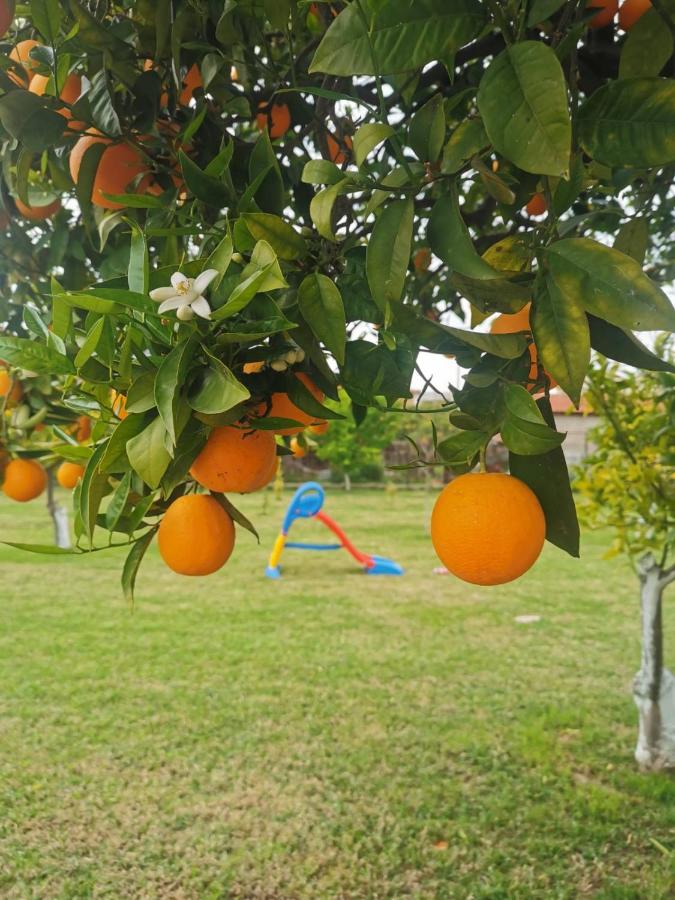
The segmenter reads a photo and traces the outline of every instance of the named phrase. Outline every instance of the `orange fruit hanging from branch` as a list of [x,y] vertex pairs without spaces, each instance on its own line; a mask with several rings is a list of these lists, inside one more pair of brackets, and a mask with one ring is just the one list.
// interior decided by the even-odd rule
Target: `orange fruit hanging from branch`
[[544,513],[536,496],[530,488],[517,478],[502,473],[470,473],[456,478],[445,487],[436,501],[431,518],[431,535],[434,548],[441,561],[448,570],[463,580],[476,585],[494,585],[507,583],[521,576],[534,564],[541,552],[545,538],[546,528]]
[[221,426],[213,429],[204,447],[194,461],[189,473],[199,484],[212,491],[227,493],[249,493],[260,489],[267,481],[271,467],[276,457],[276,442],[272,432],[260,430],[249,431],[231,426]]
[[186,495],[175,500],[165,512],[158,530],[159,551],[165,563],[176,573],[191,576],[202,576],[211,574],[221,568],[230,557],[235,544],[235,531],[232,519],[215,498],[205,495]]
[[66,461],[60,465],[57,471],[56,476],[59,485],[67,489],[73,489],[86,471],[84,466],[74,463]]
[[[499,316],[491,323],[491,334],[510,334],[525,331],[531,333],[529,318],[531,304],[529,303],[515,314],[503,314]],[[536,383],[538,375],[538,356],[536,347],[534,343],[529,343],[529,349],[531,363],[528,378],[531,383],[528,388]],[[549,383],[549,387],[555,387],[557,383],[546,373]]]
[[13,406],[20,402],[23,396],[23,389],[19,380],[11,375],[6,369],[0,367],[0,398],[7,398],[5,402],[7,406]]
[[61,202],[58,198],[48,204],[31,206],[25,204],[18,197],[13,200],[19,213],[25,218],[31,221],[43,221],[49,218],[58,212],[61,208]]
[[263,131],[267,129],[272,140],[282,137],[291,126],[292,122],[289,107],[284,103],[269,103],[265,101],[260,101],[258,108],[258,112],[256,116],[256,123],[259,130]]
[[592,29],[597,29],[605,27],[611,23],[618,9],[618,0],[588,0],[586,6],[589,10],[595,8],[600,10],[588,23],[588,27]]
[[7,74],[18,86],[29,87],[31,81],[39,64],[34,58],[30,56],[30,52],[35,48],[41,46],[36,40],[30,39],[26,39],[16,44],[9,54],[9,58],[14,62],[20,66],[23,71],[24,75],[8,70]]
[[[269,417],[291,419],[301,424],[297,426],[281,429],[276,433],[286,436],[298,434],[306,427],[313,424],[321,424],[318,419],[302,410],[292,402],[287,393],[278,392],[272,394],[270,408],[268,413]],[[309,376],[304,373],[297,373],[297,377],[319,403],[323,402],[325,395],[314,383]]]
[[649,0],[626,0],[619,9],[619,26],[626,31],[630,31],[639,19],[651,8],[652,4]]
[[[80,137],[71,150],[69,162],[71,178],[77,184],[83,159],[88,149],[98,143],[107,145],[100,158],[93,183],[91,199],[93,204],[105,209],[124,209],[124,204],[108,198],[107,194],[116,195],[131,192],[142,194],[148,191],[153,181],[148,165],[140,150],[126,142],[115,143],[102,135],[97,134]],[[144,175],[136,187],[131,184]]]
[[31,459],[14,459],[5,466],[2,489],[6,496],[18,502],[27,502],[36,498],[42,494],[47,485],[47,474],[41,464]]

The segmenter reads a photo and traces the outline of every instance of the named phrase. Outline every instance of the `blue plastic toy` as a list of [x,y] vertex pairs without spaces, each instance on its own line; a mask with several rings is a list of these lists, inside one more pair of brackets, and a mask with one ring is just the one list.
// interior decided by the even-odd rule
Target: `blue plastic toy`
[[[277,579],[281,577],[279,562],[284,547],[290,548],[319,551],[345,549],[363,566],[365,574],[378,575],[402,575],[404,571],[400,565],[385,557],[365,554],[356,549],[344,532],[322,509],[324,498],[324,489],[317,482],[308,482],[297,489],[291,500],[283,520],[281,531],[276,540],[266,570],[266,577]],[[329,528],[338,538],[339,543],[322,544],[314,543],[292,542],[287,540],[290,529],[294,521],[299,518],[316,518]]]

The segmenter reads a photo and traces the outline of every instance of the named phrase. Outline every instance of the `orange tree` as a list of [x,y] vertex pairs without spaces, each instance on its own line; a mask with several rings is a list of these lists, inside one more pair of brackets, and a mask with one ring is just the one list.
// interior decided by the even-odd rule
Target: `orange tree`
[[[357,410],[406,403],[419,349],[453,356],[468,373],[444,403],[452,430],[435,448],[440,461],[463,473],[476,464],[489,438],[498,432],[511,453],[511,471],[534,492],[545,517],[545,537],[576,556],[578,529],[569,482],[547,395],[552,378],[578,403],[592,348],[629,365],[652,369],[656,359],[633,332],[673,329],[673,306],[652,278],[670,274],[662,249],[672,225],[671,175],[675,154],[675,85],[670,78],[674,25],[670,0],[660,0],[616,26],[613,5],[549,0],[358,0],[310,3],[293,0],[35,0],[25,5],[3,0],[0,115],[2,147],[1,356],[11,366],[56,378],[61,405],[88,410],[98,422],[75,498],[77,540],[91,549],[98,525],[132,543],[122,582],[131,593],[139,562],[168,510],[181,554],[196,554],[200,537],[175,503],[202,490],[194,463],[218,429],[285,432],[341,415],[325,404],[341,384]],[[501,530],[488,520],[480,533],[453,531],[474,558],[491,554]],[[491,334],[477,326],[488,314],[515,314],[529,303],[528,329]],[[517,519],[534,556],[543,532],[526,513]],[[498,509],[502,482],[491,481],[483,513]],[[224,494],[212,492],[226,515],[248,525]],[[262,463],[249,484],[263,484],[268,474]],[[177,570],[191,570],[190,560],[172,561]],[[482,580],[513,577],[491,571]],[[29,441],[16,454],[35,454]],[[639,262],[646,249],[649,275]]]

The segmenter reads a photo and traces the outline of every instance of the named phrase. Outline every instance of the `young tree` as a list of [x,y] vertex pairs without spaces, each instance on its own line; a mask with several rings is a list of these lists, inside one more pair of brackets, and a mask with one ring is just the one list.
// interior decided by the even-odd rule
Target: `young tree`
[[[232,518],[248,526],[224,494],[260,488],[272,470],[270,432],[289,433],[340,414],[324,404],[342,386],[356,406],[386,410],[411,400],[410,384],[420,349],[453,356],[470,373],[442,404],[453,426],[438,452],[461,471],[474,466],[492,435],[499,433],[512,455],[511,468],[532,490],[519,523],[537,546],[544,537],[578,556],[578,530],[569,481],[546,393],[553,378],[578,403],[592,348],[631,366],[658,368],[660,360],[634,340],[633,331],[673,329],[675,312],[655,280],[672,274],[665,250],[672,233],[675,93],[671,72],[673,14],[664,0],[621,30],[585,1],[352,0],[348,2],[175,0],[46,0],[18,6],[4,0],[6,30],[0,56],[0,138],[2,145],[1,357],[15,367],[59,379],[59,401],[66,409],[86,409],[97,422],[75,501],[77,543],[94,544],[97,525],[131,544],[122,582],[130,594],[142,555],[158,531],[161,555],[177,572],[204,573],[224,564],[232,544]],[[486,530],[470,538],[475,559],[492,552],[490,510],[498,509],[503,475],[471,483],[485,494]],[[491,313],[520,314],[517,327],[502,320],[491,334],[473,327]],[[12,454],[67,453],[56,433],[46,451],[29,439]],[[225,555],[209,533],[227,535]],[[201,513],[208,510],[214,529],[204,531]]]
[[593,527],[611,528],[616,536],[607,556],[625,553],[632,563],[640,582],[642,622],[642,665],[634,680],[634,696],[639,712],[639,736],[635,755],[640,766],[647,769],[675,768],[675,677],[663,664],[662,598],[665,588],[675,580],[675,488],[673,481],[675,458],[675,378],[664,363],[663,371],[633,373],[605,361],[593,365],[587,383],[587,397],[602,423],[590,433],[596,447],[581,469],[576,485],[583,498],[580,508],[583,520]]

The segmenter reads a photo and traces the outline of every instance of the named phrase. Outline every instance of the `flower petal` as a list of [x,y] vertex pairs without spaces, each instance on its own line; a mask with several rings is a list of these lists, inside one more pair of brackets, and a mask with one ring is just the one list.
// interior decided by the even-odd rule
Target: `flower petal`
[[174,296],[162,302],[158,310],[159,314],[163,314],[165,312],[178,309],[179,307],[184,305],[184,298],[180,296]]
[[210,307],[207,300],[202,296],[201,296],[191,303],[192,310],[199,316],[205,319],[210,319],[211,313]]
[[171,283],[176,290],[185,290],[185,283],[188,282],[189,284],[189,280],[186,276],[179,272],[174,272],[171,277]]
[[195,279],[193,287],[198,294],[202,294],[205,290],[219,273],[217,269],[206,269]]
[[160,302],[170,299],[176,295],[176,291],[174,287],[169,287],[168,286],[154,289],[149,292],[149,296],[153,301]]

